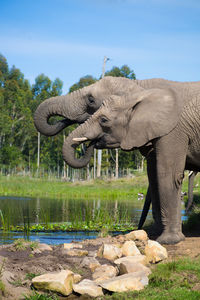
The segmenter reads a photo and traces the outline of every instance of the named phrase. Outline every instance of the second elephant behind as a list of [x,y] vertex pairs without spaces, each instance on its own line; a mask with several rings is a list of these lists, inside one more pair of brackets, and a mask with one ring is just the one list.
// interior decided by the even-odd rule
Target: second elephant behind
[[91,156],[91,152],[86,152],[85,159],[83,158],[77,162],[75,155],[75,148],[81,143],[85,141],[91,141],[89,149],[96,148],[120,148],[126,151],[131,151],[137,147],[147,160],[147,170],[149,182],[149,192],[152,203],[153,215],[155,222],[155,226],[158,230],[160,234],[158,241],[162,243],[176,243],[184,239],[182,232],[180,202],[182,180],[185,169],[200,171],[200,122],[197,121],[200,119],[200,83],[172,83],[163,81],[159,88],[152,88],[142,87],[134,93],[116,96],[111,96],[106,99],[98,111],[88,120],[71,133],[66,140],[63,149],[63,155],[66,162],[73,167],[77,165],[80,167],[87,164]]

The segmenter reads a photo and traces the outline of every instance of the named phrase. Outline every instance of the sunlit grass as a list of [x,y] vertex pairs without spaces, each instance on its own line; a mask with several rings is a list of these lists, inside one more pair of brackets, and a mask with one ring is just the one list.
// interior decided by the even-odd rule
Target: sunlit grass
[[32,178],[28,177],[0,176],[0,195],[3,196],[39,197],[44,198],[52,198],[56,199],[60,198],[87,199],[93,199],[97,197],[101,199],[126,199],[130,197],[133,199],[136,198],[137,200],[138,193],[146,193],[147,183],[147,179],[145,174],[140,174],[130,179],[106,180],[100,180],[80,182],[70,183],[72,182],[53,181],[49,181],[45,179],[40,179]]

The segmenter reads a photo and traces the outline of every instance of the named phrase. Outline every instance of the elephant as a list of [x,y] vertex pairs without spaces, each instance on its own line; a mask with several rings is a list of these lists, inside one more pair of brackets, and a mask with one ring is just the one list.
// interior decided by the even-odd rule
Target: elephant
[[[180,201],[181,193],[181,187],[185,169],[195,171],[200,171],[200,124],[199,120],[200,116],[200,82],[189,82],[187,83],[175,82],[162,79],[151,79],[142,81],[135,81],[131,83],[133,87],[126,92],[119,95],[108,95],[104,100],[100,108],[87,120],[72,132],[66,139],[63,146],[63,157],[66,162],[73,167],[84,167],[89,161],[92,154],[93,148],[120,148],[126,151],[137,149],[146,157],[147,163],[147,172],[149,184],[147,195],[151,198],[153,217],[160,236],[157,239],[160,243],[171,244],[177,243],[185,238],[182,232]],[[75,157],[75,149],[82,143],[89,142],[85,155],[79,159]],[[118,81],[126,82],[121,77]]]
[[[122,95],[132,91],[135,92],[138,88],[137,84],[133,84],[133,80],[129,80],[124,78],[119,78],[107,76],[91,85],[83,88],[79,90],[63,96],[58,96],[47,99],[40,104],[37,108],[34,114],[34,123],[37,130],[44,135],[49,136],[53,136],[57,134],[65,128],[71,125],[76,123],[81,124],[91,116],[101,105],[105,97],[108,97],[112,95]],[[50,124],[50,118],[53,116],[60,116],[64,118],[58,121],[54,124]]]
[[[198,172],[194,171],[190,171],[188,177],[188,200],[187,205],[185,210],[187,214],[188,213],[192,205],[193,201],[193,189],[194,179]],[[145,221],[150,208],[151,202],[151,198],[149,192],[148,190],[146,195],[144,204],[142,212],[138,225],[138,229],[140,229],[142,228]]]

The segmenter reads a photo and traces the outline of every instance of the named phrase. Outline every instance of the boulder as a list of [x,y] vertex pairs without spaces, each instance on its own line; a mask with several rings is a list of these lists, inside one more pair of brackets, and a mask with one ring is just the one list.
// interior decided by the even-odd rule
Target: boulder
[[147,258],[148,261],[152,263],[156,263],[163,260],[167,258],[168,256],[166,248],[161,245],[157,242],[156,241],[148,240],[148,242],[146,246],[145,247],[145,254]]
[[110,291],[113,292],[123,292],[127,291],[142,290],[147,284],[148,286],[148,278],[144,272],[134,272],[136,273],[131,273],[115,277],[106,281],[105,281],[98,284],[105,289]]
[[114,260],[121,257],[122,255],[122,250],[118,247],[115,246],[111,244],[103,244],[99,249],[97,254],[100,258],[101,257],[105,258],[109,260]]
[[135,263],[128,261],[123,261],[125,262],[121,262],[119,266],[119,271],[120,275],[126,274],[128,273],[132,273],[136,272],[143,271],[147,276],[151,274],[151,272],[150,268],[147,267],[140,263],[135,262]]
[[82,277],[80,274],[76,273],[74,273],[74,283],[79,283],[81,281]]
[[69,270],[63,270],[60,272],[55,274],[49,273],[34,277],[32,281],[33,286],[38,289],[57,292],[65,296],[67,296],[72,293],[72,285],[74,282],[74,273]]
[[89,268],[93,273],[95,269],[100,266],[100,264],[97,259],[96,259],[93,257],[85,257],[82,261],[80,266],[82,267]]
[[118,270],[117,268],[110,265],[104,264],[97,268],[96,269],[92,275],[92,279],[93,278],[95,282],[99,282],[104,281],[110,278],[117,276],[118,272]]
[[143,255],[139,254],[141,255],[130,256],[122,257],[118,259],[115,260],[114,263],[119,266],[120,264],[121,263],[125,261],[132,263],[140,263],[144,265],[147,265],[148,263],[147,259],[145,255]]
[[76,243],[64,243],[63,246],[63,248],[69,250],[67,249],[77,248],[82,249],[83,247],[83,245]]
[[126,236],[126,239],[130,240],[134,240],[135,242],[135,240],[142,241],[147,241],[148,239],[147,233],[143,230],[134,230],[136,231],[132,231],[124,236]]
[[52,247],[47,244],[43,243],[39,243],[37,249],[39,249],[41,251],[52,251],[53,250]]
[[66,252],[63,252],[66,254],[70,256],[81,256],[79,257],[83,256],[87,256],[88,255],[88,251],[87,250],[75,249],[70,249],[72,250],[68,249],[70,250],[66,250]]
[[134,241],[126,241],[123,245],[121,249],[122,250],[122,254],[125,256],[130,256],[139,255],[141,254]]
[[84,280],[77,284],[73,284],[73,290],[77,293],[81,294],[82,295],[88,295],[92,297],[94,297],[103,296],[103,292],[101,287],[99,286],[94,282],[90,280],[86,279],[84,279]]

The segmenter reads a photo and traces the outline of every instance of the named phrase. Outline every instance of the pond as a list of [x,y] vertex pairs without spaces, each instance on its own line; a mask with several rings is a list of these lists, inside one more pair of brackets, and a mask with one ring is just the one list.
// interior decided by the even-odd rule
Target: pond
[[[0,197],[0,207],[2,214],[3,222],[14,226],[27,224],[46,224],[59,223],[78,224],[92,220],[97,222],[101,221],[103,225],[112,222],[120,223],[124,224],[128,222],[137,225],[140,217],[143,204],[143,200],[136,200],[134,201],[130,199],[123,200],[106,200],[96,199],[92,200],[72,199],[48,199],[32,198],[10,197]],[[30,233],[29,240],[37,240],[49,244],[60,244],[70,242],[73,240],[78,241],[85,239],[94,238],[99,234],[94,231],[91,232],[79,230],[75,232],[50,232]],[[19,232],[13,232],[7,233],[0,231],[0,244],[11,242],[16,239],[24,237],[24,234]],[[148,221],[152,219],[151,210],[148,215]]]

